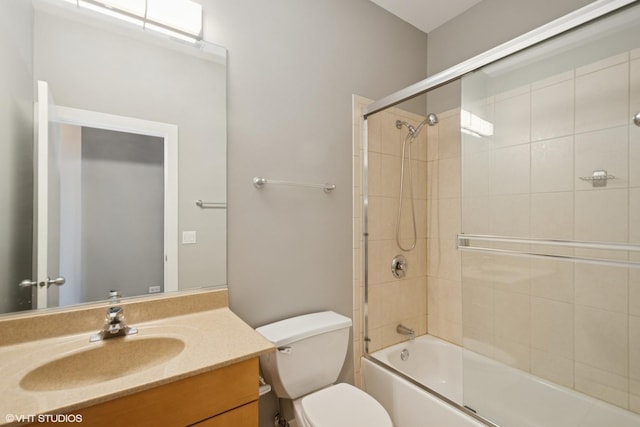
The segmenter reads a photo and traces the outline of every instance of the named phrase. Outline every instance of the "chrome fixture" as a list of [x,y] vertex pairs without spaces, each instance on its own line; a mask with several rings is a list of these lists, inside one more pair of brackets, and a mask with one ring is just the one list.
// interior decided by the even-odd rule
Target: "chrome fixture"
[[63,277],[59,277],[55,279],[50,279],[52,278],[47,277],[47,281],[38,283],[36,281],[32,281],[28,279],[25,279],[17,285],[22,288],[35,286],[40,285],[38,286],[42,287],[46,286],[48,288],[52,285],[61,286],[66,283],[66,279]]
[[[396,243],[401,250],[408,252],[415,248],[417,240],[417,232],[413,191],[413,183],[411,145],[420,132],[425,124],[432,126],[436,125],[438,121],[437,115],[433,113],[429,113],[425,119],[416,127],[404,121],[396,120],[395,124],[398,129],[401,129],[403,125],[407,127],[409,132],[404,139],[402,149],[402,154],[399,201],[396,222]],[[405,153],[407,142],[409,142],[408,154],[409,166],[409,183],[413,232],[413,240],[409,247],[403,247],[400,242],[399,234],[402,209],[404,185]]]
[[594,188],[599,187],[607,187],[607,181],[612,179],[616,179],[616,177],[608,174],[606,170],[594,170],[591,176],[585,177],[578,177],[582,180],[591,182]]
[[394,277],[399,278],[404,278],[406,274],[408,266],[407,265],[407,261],[405,257],[401,255],[396,255],[393,259],[391,265],[391,271]]
[[400,356],[401,360],[404,361],[408,360],[410,353],[408,349],[406,348],[402,350]]
[[620,267],[627,267],[640,268],[640,262],[620,259],[595,258],[582,256],[570,255],[557,255],[534,250],[526,251],[513,249],[501,249],[484,246],[471,246],[471,242],[478,241],[482,242],[497,243],[525,244],[535,248],[537,246],[575,248],[605,250],[608,251],[619,251],[640,252],[640,245],[622,243],[606,242],[577,241],[573,240],[552,240],[533,238],[517,238],[504,236],[461,234],[457,234],[457,249],[463,251],[480,252],[531,258],[542,258],[566,261],[571,261],[589,264],[602,265],[608,265]]
[[640,127],[640,112],[639,112],[635,114],[633,118],[633,122],[635,125]]
[[405,326],[399,323],[396,329],[397,333],[403,335],[408,336],[409,340],[413,340],[415,337],[415,331],[412,329]]
[[197,206],[203,209],[225,209],[227,208],[227,204],[223,202],[206,202],[200,199],[199,199],[195,201],[196,206]]
[[127,326],[124,321],[123,307],[118,306],[117,306],[107,308],[107,316],[105,319],[105,323],[102,330],[90,337],[90,342],[94,342],[107,339],[123,336],[137,334],[138,330],[134,327]]
[[336,189],[336,184],[328,184],[330,183],[320,184],[300,183],[288,181],[268,179],[263,177],[254,177],[253,180],[254,187],[258,189],[262,189],[267,184],[285,185],[294,186],[308,187],[317,188],[322,188],[325,193],[329,193]]

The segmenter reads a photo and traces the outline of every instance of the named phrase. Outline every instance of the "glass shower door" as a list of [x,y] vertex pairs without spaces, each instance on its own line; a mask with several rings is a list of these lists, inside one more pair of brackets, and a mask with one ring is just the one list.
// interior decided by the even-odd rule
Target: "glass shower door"
[[462,147],[462,232],[457,241],[462,254],[462,296],[464,404],[500,426],[579,426],[640,425],[640,203],[640,129],[633,118],[640,110],[640,9],[637,5],[493,64],[463,78],[461,117]]

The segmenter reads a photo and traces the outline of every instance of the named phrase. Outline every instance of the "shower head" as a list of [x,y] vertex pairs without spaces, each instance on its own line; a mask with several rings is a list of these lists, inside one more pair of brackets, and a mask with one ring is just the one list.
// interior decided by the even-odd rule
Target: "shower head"
[[406,122],[407,121],[396,120],[396,122],[395,124],[397,129],[401,129],[403,125],[407,127],[409,131],[409,132],[412,136],[415,135],[416,131],[416,128],[412,125]]
[[438,119],[437,115],[433,113],[429,113],[425,119],[416,127],[406,122],[407,121],[396,120],[395,124],[397,129],[401,129],[403,125],[407,127],[410,136],[413,138],[417,137],[423,126],[427,124],[432,127],[438,123]]

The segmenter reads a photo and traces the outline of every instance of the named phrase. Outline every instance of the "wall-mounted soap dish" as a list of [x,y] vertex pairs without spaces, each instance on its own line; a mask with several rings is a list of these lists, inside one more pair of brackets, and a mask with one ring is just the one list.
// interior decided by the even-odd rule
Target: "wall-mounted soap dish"
[[585,177],[579,177],[581,180],[591,182],[594,188],[599,187],[606,187],[608,180],[615,179],[617,178],[613,175],[609,175],[606,170],[594,170],[591,176]]

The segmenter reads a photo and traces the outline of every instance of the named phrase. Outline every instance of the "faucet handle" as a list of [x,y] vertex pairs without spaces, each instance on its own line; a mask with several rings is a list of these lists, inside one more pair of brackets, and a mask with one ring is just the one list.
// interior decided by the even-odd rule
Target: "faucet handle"
[[106,320],[111,323],[118,323],[124,320],[124,316],[122,307],[116,306],[114,307],[109,307],[107,310],[107,318]]

